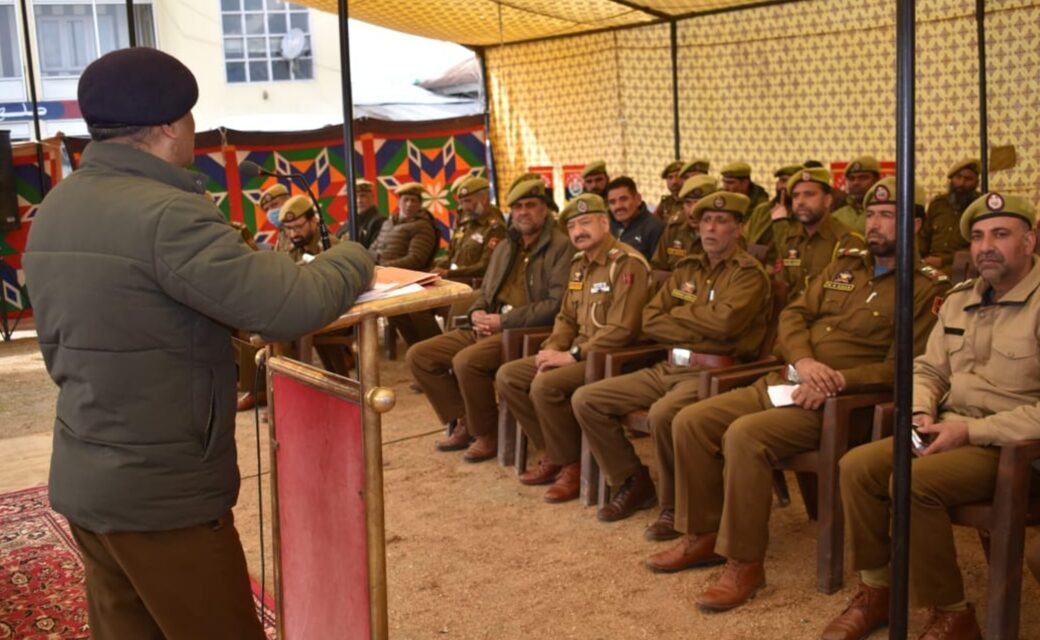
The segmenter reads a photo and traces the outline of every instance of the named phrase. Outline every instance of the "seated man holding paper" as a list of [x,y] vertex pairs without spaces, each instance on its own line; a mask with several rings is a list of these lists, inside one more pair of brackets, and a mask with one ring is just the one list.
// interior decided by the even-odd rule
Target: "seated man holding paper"
[[[743,604],[765,584],[764,564],[772,493],[772,462],[818,446],[825,399],[839,394],[890,389],[894,376],[896,193],[894,178],[879,183],[865,195],[867,250],[845,249],[820,275],[810,280],[805,290],[780,315],[776,352],[788,364],[787,373],[770,373],[750,386],[701,401],[678,412],[672,423],[675,466],[675,527],[687,534],[675,548],[651,556],[646,562],[651,571],[666,572],[726,562],[724,571],[714,584],[695,598],[698,605],[707,610],[726,610]],[[918,261],[914,286],[914,353],[921,353],[949,281],[944,275]]]
[[[981,276],[964,282],[950,291],[928,340],[926,351],[914,361],[912,412],[923,447],[914,446],[910,489],[909,594],[912,605],[932,607],[931,617],[920,638],[928,640],[981,639],[973,608],[966,601],[948,510],[956,505],[993,499],[1001,445],[1040,437],[1040,262],[1033,254],[1036,244],[1034,207],[1026,198],[990,192],[971,203],[960,220],[961,236],[970,242],[972,261]],[[828,625],[821,636],[826,640],[851,640],[865,637],[888,622],[892,444],[887,438],[850,451],[841,461],[841,495],[851,546],[853,567],[860,571],[861,583],[848,608]]]
[[431,403],[440,420],[453,426],[450,437],[435,443],[439,451],[467,450],[463,458],[468,462],[477,462],[494,457],[497,451],[497,432],[498,406],[495,398],[494,377],[502,361],[502,329],[549,325],[557,313],[565,290],[570,260],[574,250],[568,238],[550,218],[544,183],[537,176],[517,184],[506,197],[511,210],[511,228],[493,252],[477,299],[470,308],[464,329],[457,321],[455,330],[417,343],[408,350],[406,358],[411,372]]
[[[612,501],[596,514],[604,523],[629,517],[637,510],[654,506],[655,496],[660,500],[662,515],[644,534],[651,540],[669,540],[679,535],[673,528],[673,473],[671,420],[679,410],[697,401],[700,371],[723,358],[731,364],[733,358],[754,358],[765,335],[770,312],[770,280],[761,264],[739,246],[743,220],[750,200],[742,194],[719,192],[702,197],[689,214],[701,220],[703,251],[680,260],[669,278],[649,302],[642,315],[642,336],[670,348],[669,360],[628,374],[588,384],[575,391],[571,405],[594,455],[610,483],[618,489]],[[630,412],[649,408],[648,422],[654,437],[659,481],[656,492],[647,467],[643,465],[625,434],[620,419]],[[714,181],[706,176],[696,176],[686,183],[701,180]]]

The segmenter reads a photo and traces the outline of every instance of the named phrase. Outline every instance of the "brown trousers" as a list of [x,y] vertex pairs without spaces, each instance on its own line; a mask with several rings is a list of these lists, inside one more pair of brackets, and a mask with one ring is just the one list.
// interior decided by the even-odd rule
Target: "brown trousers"
[[498,411],[494,383],[495,375],[502,362],[502,334],[478,338],[472,330],[455,330],[417,343],[408,350],[406,359],[412,374],[423,390],[441,421],[448,423],[465,415],[468,432],[474,436],[492,434],[497,428]]
[[[911,464],[909,560],[910,564],[909,589],[911,602],[916,606],[929,607],[951,605],[964,600],[963,580],[958,565],[948,508],[961,504],[992,499],[1000,450],[995,447],[963,446],[946,452],[913,458]],[[841,493],[854,570],[878,569],[890,563],[890,533],[892,454],[892,439],[888,438],[855,448],[847,453],[840,462]]]
[[502,398],[536,448],[544,449],[549,459],[556,464],[565,465],[580,462],[581,430],[572,410],[570,399],[575,390],[585,383],[586,362],[579,362],[536,374],[535,356],[504,363],[496,377],[496,386]]
[[768,523],[772,502],[773,462],[793,454],[818,447],[823,411],[811,411],[796,407],[774,408],[769,400],[764,377],[752,385],[701,401],[680,411],[673,420],[673,432],[676,478],[675,482],[676,528],[687,533],[719,532],[715,552],[730,558],[743,561],[760,561],[764,559],[768,540]]
[[648,421],[654,439],[658,473],[657,495],[662,509],[671,509],[674,505],[674,466],[672,428],[672,419],[681,409],[699,400],[699,369],[680,367],[666,363],[659,363],[651,367],[617,377],[603,380],[578,388],[572,399],[573,411],[589,443],[590,448],[610,484],[616,488],[637,472],[642,464],[625,434],[620,419],[628,413],[649,408]]
[[94,640],[163,640],[262,640],[265,636],[254,607],[244,553],[230,513],[210,524],[169,531],[97,534],[70,523],[72,533],[82,554],[85,565],[89,623]]

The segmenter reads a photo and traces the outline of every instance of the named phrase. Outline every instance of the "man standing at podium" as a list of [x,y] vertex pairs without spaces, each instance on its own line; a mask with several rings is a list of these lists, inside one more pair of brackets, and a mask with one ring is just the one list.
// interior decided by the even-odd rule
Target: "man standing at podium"
[[89,622],[93,638],[264,639],[253,604],[245,559],[232,516],[240,484],[235,442],[235,368],[229,325],[258,333],[270,340],[291,340],[325,325],[346,310],[371,281],[374,265],[362,246],[343,242],[302,267],[278,253],[251,250],[205,194],[206,177],[184,170],[194,159],[195,126],[191,111],[199,95],[193,73],[175,58],[151,48],[114,50],[89,65],[79,79],[78,102],[93,140],[85,150],[80,168],[50,192],[38,210],[25,254],[25,272],[31,288],[39,340],[49,374],[59,387],[50,476],[50,500],[54,509],[68,518],[85,566]]
[[466,450],[464,461],[477,462],[494,457],[497,451],[497,428],[498,406],[495,400],[494,377],[502,361],[502,329],[548,325],[557,312],[564,293],[569,261],[574,250],[567,237],[551,219],[546,201],[545,185],[539,176],[516,184],[506,198],[511,210],[511,229],[493,252],[477,299],[469,309],[468,326],[420,342],[410,347],[406,357],[410,370],[430,401],[440,420],[452,426],[450,436],[436,443],[439,451]]

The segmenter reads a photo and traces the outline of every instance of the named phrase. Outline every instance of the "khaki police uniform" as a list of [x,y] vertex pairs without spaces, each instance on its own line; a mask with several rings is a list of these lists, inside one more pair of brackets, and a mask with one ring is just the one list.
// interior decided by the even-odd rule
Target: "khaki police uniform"
[[[679,412],[673,421],[675,468],[676,528],[687,533],[718,533],[715,551],[726,557],[750,562],[763,560],[766,551],[774,460],[819,447],[822,410],[811,411],[795,406],[775,408],[768,397],[767,386],[786,382],[780,373],[771,373],[747,387],[704,400]],[[846,380],[846,393],[891,387],[894,375],[895,272],[875,274],[873,256],[861,249],[844,250],[780,315],[777,351],[782,360],[791,364],[809,356],[840,372]],[[914,313],[915,353],[921,353],[935,319],[933,309],[948,288],[948,280],[939,272],[923,265],[916,271]],[[864,436],[870,424],[862,424],[855,435]]]
[[[922,224],[920,238],[920,249],[923,256],[936,256],[942,259],[942,269],[949,270],[952,265],[954,253],[970,248],[970,242],[961,235],[959,226],[961,216],[968,205],[958,206],[951,192],[935,197],[928,205],[926,216]],[[983,195],[977,190],[967,202],[969,204]]]
[[856,233],[862,235],[865,229],[865,211],[862,204],[862,201],[850,195],[847,196],[844,204],[831,213],[831,218],[841,223],[846,227]]
[[[969,445],[913,459],[910,495],[910,599],[915,605],[930,607],[954,605],[965,599],[948,511],[951,506],[992,499],[1001,444],[1040,438],[1040,260],[1034,257],[1031,271],[997,302],[992,299],[992,288],[982,279],[965,281],[950,291],[939,312],[938,322],[930,334],[925,352],[914,361],[913,412],[933,416],[936,422],[961,421],[968,424]],[[887,439],[851,450],[841,461],[842,497],[855,570],[880,569],[889,563],[890,478],[892,471],[892,441]],[[968,216],[980,201],[995,194],[986,194],[970,206],[964,215]]]
[[861,236],[852,232],[828,214],[810,237],[801,223],[793,219],[789,222],[786,233],[777,246],[780,277],[786,282],[788,289],[788,300],[793,300],[797,294],[804,289],[808,280],[822,271],[838,253],[845,249],[863,249],[865,245]]
[[682,213],[683,208],[681,200],[671,194],[663,195],[654,213],[657,217],[665,222],[671,219],[673,215]]
[[[468,432],[474,436],[490,434],[497,428],[498,412],[494,384],[495,375],[502,362],[502,333],[483,337],[468,329],[457,329],[417,343],[408,350],[406,357],[412,375],[422,388],[441,421],[447,423],[465,415]],[[478,310],[491,314],[501,314],[502,329],[548,325],[557,314],[564,294],[573,248],[568,239],[548,217],[541,234],[531,246],[525,246],[518,232],[513,229],[493,252],[478,297],[469,310],[470,314]],[[545,197],[543,189],[537,197]]]
[[702,247],[699,233],[688,224],[686,215],[681,209],[666,220],[666,225],[659,240],[652,259],[651,264],[654,269],[672,270],[678,262],[689,256],[702,252]]
[[[605,245],[595,257],[579,252],[572,258],[569,284],[552,332],[542,348],[563,351],[576,347],[583,355],[590,350],[627,346],[639,337],[642,312],[649,297],[650,276],[648,263],[637,250],[613,238],[608,238]],[[580,354],[577,362],[536,375],[535,356],[508,363],[501,367],[496,378],[496,388],[536,448],[544,449],[552,462],[562,465],[577,463],[580,458],[581,431],[571,408],[570,397],[584,383],[586,364]]]
[[435,263],[436,267],[447,269],[447,277],[482,277],[490,260],[491,253],[506,234],[506,227],[503,221],[501,211],[490,205],[488,210],[478,216],[469,216],[459,221],[450,241],[447,255]]
[[664,285],[653,297],[643,313],[643,337],[672,349],[669,360],[632,373],[596,382],[578,389],[571,400],[574,412],[596,458],[611,485],[618,486],[639,470],[641,464],[620,423],[620,418],[633,411],[649,408],[648,420],[654,439],[658,465],[658,499],[663,509],[673,508],[673,468],[671,420],[680,409],[697,401],[700,367],[688,354],[716,354],[746,359],[755,357],[765,336],[770,308],[770,283],[765,270],[755,258],[739,247],[713,267],[703,253],[682,259]]

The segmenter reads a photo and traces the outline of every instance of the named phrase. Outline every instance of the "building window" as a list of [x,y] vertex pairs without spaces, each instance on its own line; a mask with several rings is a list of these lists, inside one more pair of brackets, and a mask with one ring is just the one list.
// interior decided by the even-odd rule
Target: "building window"
[[276,0],[220,0],[226,75],[228,83],[303,80],[313,78],[313,58],[309,28],[308,8]]
[[[77,77],[87,65],[101,55],[117,49],[130,46],[125,3],[97,1],[93,2],[36,4],[34,8],[41,73],[44,77]],[[135,31],[138,45],[154,47],[156,43],[152,5],[143,3],[134,5]]]
[[22,75],[17,22],[13,4],[0,4],[0,78],[20,78]]

